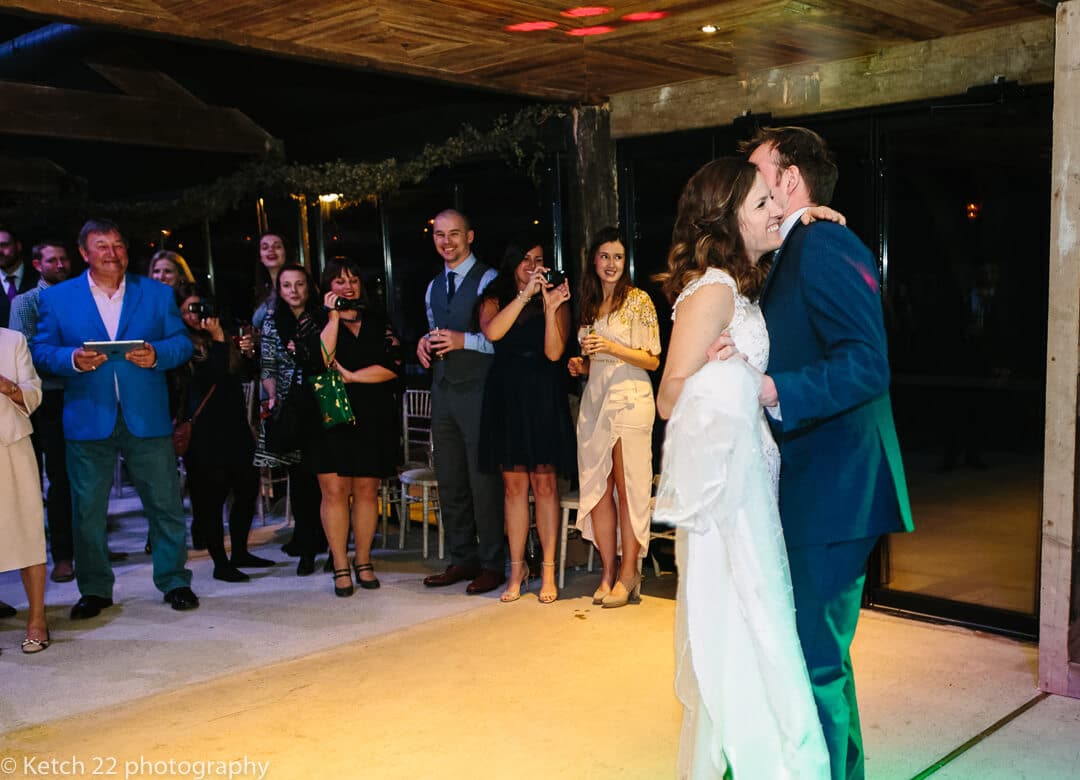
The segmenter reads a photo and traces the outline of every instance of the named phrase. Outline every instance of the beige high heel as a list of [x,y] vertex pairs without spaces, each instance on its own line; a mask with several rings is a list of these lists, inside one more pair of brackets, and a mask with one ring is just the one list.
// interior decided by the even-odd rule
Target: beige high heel
[[[549,604],[554,602],[558,597],[557,585],[554,593],[544,591],[542,585],[538,598],[539,602],[543,604]],[[542,562],[542,567],[554,569],[556,565],[554,562]]]
[[624,606],[629,603],[640,603],[640,592],[641,574],[636,572],[629,585],[625,585],[621,579],[617,580],[610,593],[602,599],[602,608],[616,608]]
[[[524,560],[519,561],[511,561],[511,566],[518,565],[522,567],[523,571],[522,578],[518,581],[510,584],[500,597],[501,603],[510,603],[519,600],[521,595],[521,590],[528,590],[529,569]],[[513,585],[517,585],[516,589],[512,590]]]
[[606,586],[602,579],[601,583],[601,587],[594,592],[592,599],[592,603],[595,605],[601,605],[606,596],[611,593],[611,588]]

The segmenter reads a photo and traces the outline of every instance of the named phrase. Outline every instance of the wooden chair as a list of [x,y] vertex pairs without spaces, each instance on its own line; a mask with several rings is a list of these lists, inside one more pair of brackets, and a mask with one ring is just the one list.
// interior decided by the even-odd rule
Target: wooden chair
[[[404,548],[407,527],[410,520],[409,505],[415,503],[422,504],[422,553],[425,558],[429,556],[428,528],[430,513],[435,511],[438,540],[438,558],[445,558],[445,535],[438,498],[437,483],[433,462],[433,448],[431,432],[431,407],[430,390],[405,390],[402,406],[402,421],[405,464],[399,469],[398,480],[400,484],[399,500],[399,550]],[[410,487],[420,487],[421,495],[417,496],[410,493]],[[386,516],[384,512],[384,534]]]

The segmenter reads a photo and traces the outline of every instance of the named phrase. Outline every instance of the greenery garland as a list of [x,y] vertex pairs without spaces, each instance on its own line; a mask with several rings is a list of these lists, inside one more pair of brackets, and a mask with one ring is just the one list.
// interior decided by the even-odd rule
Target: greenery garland
[[311,164],[291,164],[282,160],[264,159],[248,163],[235,172],[207,184],[187,188],[171,199],[133,200],[96,203],[85,200],[23,199],[18,208],[0,214],[1,218],[18,225],[17,212],[36,211],[39,220],[42,208],[68,215],[103,215],[116,220],[131,234],[142,228],[179,227],[218,217],[238,207],[243,201],[261,195],[298,193],[313,194],[338,193],[346,203],[368,200],[394,192],[404,185],[421,183],[438,169],[448,167],[472,157],[495,155],[527,169],[532,176],[544,152],[540,137],[542,127],[548,120],[567,115],[565,106],[539,105],[526,108],[512,116],[500,115],[485,132],[465,123],[457,134],[438,145],[428,144],[413,158],[403,162],[391,158],[378,162],[352,162],[341,160]]

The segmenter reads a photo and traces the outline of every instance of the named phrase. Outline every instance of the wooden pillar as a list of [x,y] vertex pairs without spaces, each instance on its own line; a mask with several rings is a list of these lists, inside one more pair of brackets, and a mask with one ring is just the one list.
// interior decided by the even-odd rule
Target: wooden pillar
[[607,104],[600,106],[579,106],[572,109],[571,120],[573,171],[568,187],[570,213],[568,220],[571,257],[584,262],[584,253],[593,235],[602,227],[618,224],[618,208],[615,144],[612,138],[610,108]]
[[1070,638],[1077,633],[1069,621],[1073,599],[1073,563],[1076,549],[1078,376],[1080,372],[1080,176],[1076,175],[1080,160],[1080,0],[1070,0],[1057,6],[1054,89],[1049,300],[1047,361],[1044,486],[1042,532],[1039,685],[1043,691],[1080,697],[1080,666],[1070,658]]

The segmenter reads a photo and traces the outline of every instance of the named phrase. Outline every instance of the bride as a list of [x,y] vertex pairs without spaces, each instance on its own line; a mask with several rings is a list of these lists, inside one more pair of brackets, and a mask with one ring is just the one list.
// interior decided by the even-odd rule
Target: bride
[[[739,158],[722,158],[706,164],[689,180],[680,198],[666,273],[657,276],[673,306],[673,328],[668,357],[657,400],[660,416],[669,419],[664,446],[663,469],[654,519],[676,526],[679,590],[676,617],[676,691],[684,706],[678,773],[681,779],[829,778],[829,759],[796,629],[792,589],[776,497],[780,461],[757,396],[770,351],[765,322],[757,302],[769,265],[758,261],[780,247],[781,210],[770,197],[767,184],[755,166]],[[746,360],[706,361],[706,349],[726,330]],[[812,209],[810,217],[839,218],[831,209]]]

